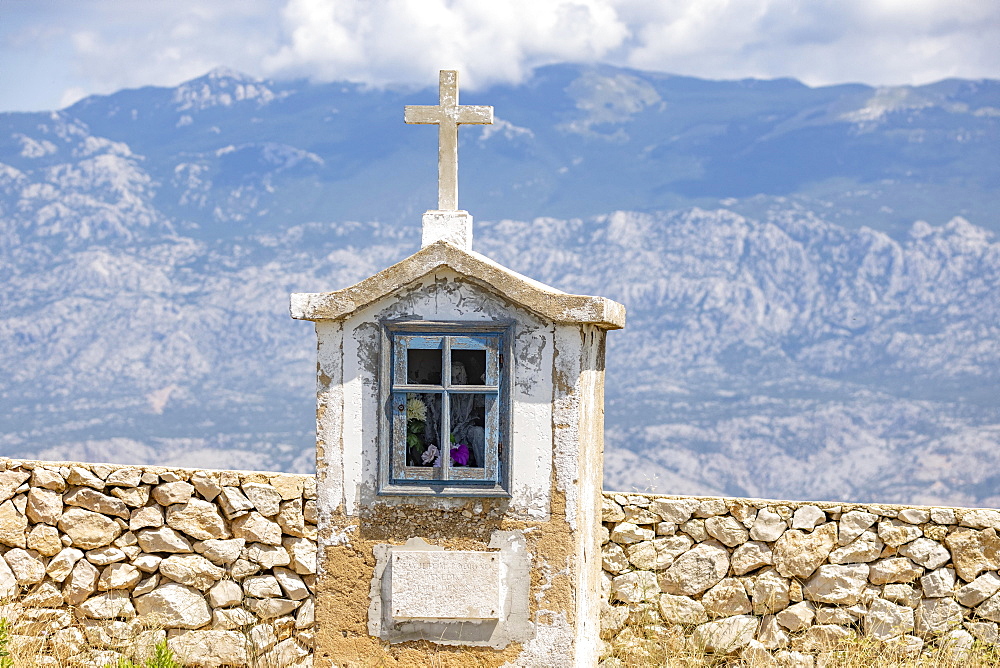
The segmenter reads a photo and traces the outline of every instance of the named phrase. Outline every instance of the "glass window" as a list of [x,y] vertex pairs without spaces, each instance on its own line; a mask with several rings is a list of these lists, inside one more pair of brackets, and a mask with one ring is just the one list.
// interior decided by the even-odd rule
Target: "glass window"
[[504,445],[506,429],[507,385],[504,357],[508,326],[452,323],[392,323],[386,327],[385,343],[390,352],[384,394],[387,398],[386,430],[388,438],[382,438],[380,457],[380,493],[466,495],[504,493],[507,487]]

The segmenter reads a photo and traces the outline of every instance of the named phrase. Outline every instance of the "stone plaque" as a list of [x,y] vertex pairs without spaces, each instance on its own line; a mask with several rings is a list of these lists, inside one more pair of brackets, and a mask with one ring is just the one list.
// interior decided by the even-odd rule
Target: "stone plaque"
[[398,548],[392,551],[391,566],[390,614],[395,619],[423,619],[484,620],[499,619],[501,611],[501,593],[500,560],[498,552],[419,550],[402,550]]

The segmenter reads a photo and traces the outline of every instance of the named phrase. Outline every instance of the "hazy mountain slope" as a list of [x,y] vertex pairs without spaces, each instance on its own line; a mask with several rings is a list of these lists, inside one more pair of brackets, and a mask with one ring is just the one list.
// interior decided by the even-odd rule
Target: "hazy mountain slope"
[[[607,394],[608,486],[650,486],[664,492],[1000,504],[996,467],[1000,441],[1000,250],[992,207],[1000,190],[1000,86],[995,82],[950,81],[918,88],[806,87],[792,81],[715,82],[606,68],[557,66],[522,86],[466,95],[462,101],[494,103],[500,123],[488,130],[463,129],[463,202],[476,216],[476,248],[515,269],[568,291],[607,295],[629,306],[628,328],[610,334]],[[435,133],[401,124],[402,104],[431,102],[435,92],[375,91],[344,85],[275,84],[220,71],[174,89],[144,89],[89,99],[54,114],[0,114],[0,455],[307,470],[312,466],[313,332],[287,316],[287,293],[342,288],[417,250],[420,212],[433,204]]]

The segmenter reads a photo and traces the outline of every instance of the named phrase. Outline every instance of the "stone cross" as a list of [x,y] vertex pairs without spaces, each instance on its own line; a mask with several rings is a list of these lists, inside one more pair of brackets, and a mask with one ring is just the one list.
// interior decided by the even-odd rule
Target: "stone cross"
[[439,184],[438,211],[457,211],[458,204],[458,124],[493,124],[493,110],[492,106],[471,105],[459,106],[458,79],[458,72],[451,70],[441,70],[439,76],[439,104],[432,106],[422,106],[409,105],[405,107],[404,121],[409,124],[439,124],[439,135],[438,178]]

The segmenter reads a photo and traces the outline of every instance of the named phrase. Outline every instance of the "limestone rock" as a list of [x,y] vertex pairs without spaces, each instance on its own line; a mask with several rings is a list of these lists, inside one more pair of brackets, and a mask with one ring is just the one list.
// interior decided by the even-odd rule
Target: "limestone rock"
[[316,573],[316,562],[317,548],[315,542],[305,538],[291,537],[285,537],[282,543],[290,557],[289,567],[297,573],[301,575]]
[[956,582],[955,574],[954,570],[946,568],[940,568],[920,578],[921,586],[923,594],[926,598],[937,598],[951,595]]
[[944,547],[936,541],[926,538],[918,538],[910,543],[899,548],[899,554],[908,557],[916,563],[930,570],[938,568],[946,563],[950,560],[950,554]]
[[140,582],[142,576],[138,568],[130,564],[115,563],[105,567],[100,576],[98,582],[98,590],[103,591],[125,589],[131,590],[134,586]]
[[709,536],[705,528],[705,520],[701,519],[691,519],[680,525],[679,529],[690,536],[695,542],[703,542],[708,540]]
[[787,525],[780,515],[768,509],[763,509],[758,512],[754,523],[750,531],[750,538],[756,541],[771,542],[776,541],[784,532],[787,528]]
[[248,542],[255,542],[278,546],[282,545],[282,534],[280,526],[275,522],[266,518],[255,510],[232,521],[232,533],[234,537],[244,539]]
[[963,605],[969,607],[974,607],[1000,590],[1000,577],[994,572],[986,572],[964,586],[956,592],[956,599]]
[[1000,568],[1000,540],[995,529],[990,528],[980,531],[962,528],[951,533],[945,539],[946,544],[952,556],[952,562],[959,577],[966,581],[973,581],[981,572]]
[[749,536],[747,529],[739,522],[735,518],[728,516],[714,516],[706,520],[705,524],[705,528],[708,534],[728,547],[733,547],[745,543]]
[[191,537],[199,540],[226,539],[230,537],[224,520],[214,504],[195,498],[191,498],[183,505],[178,504],[168,507],[166,515],[166,524],[172,528],[182,532]]
[[714,617],[726,617],[750,613],[752,608],[749,598],[743,585],[737,578],[725,578],[703,594],[701,602],[705,610]]
[[866,530],[851,543],[834,549],[828,557],[829,562],[833,564],[856,563],[865,563],[875,561],[880,557],[884,544],[875,532]]
[[797,509],[793,514],[791,528],[796,529],[812,530],[817,526],[826,521],[826,514],[818,507],[814,505],[806,505]]
[[243,549],[246,541],[243,539],[238,538],[236,539],[213,539],[195,543],[193,547],[196,552],[204,556],[217,565],[221,566],[230,564],[236,561]]
[[53,490],[35,487],[28,491],[25,513],[32,522],[49,524],[55,526],[62,514],[63,503],[61,494]]
[[804,596],[811,601],[842,605],[852,605],[858,602],[868,580],[869,567],[865,564],[847,565],[834,565],[826,564],[818,568],[815,573],[803,587]]
[[163,558],[156,555],[143,554],[133,560],[133,564],[141,571],[145,573],[150,573],[156,571]]
[[4,502],[13,497],[17,489],[31,477],[31,473],[21,470],[8,470],[0,472],[0,502]]
[[152,592],[159,584],[160,580],[159,575],[154,573],[154,574],[142,580],[136,585],[132,591],[132,595],[137,597]]
[[[290,501],[282,501],[276,520],[285,535],[304,536],[306,532],[303,503],[301,499],[294,499]],[[601,529],[608,530],[601,524]]]
[[312,627],[315,621],[314,612],[315,608],[314,599],[310,598],[304,601],[296,613],[295,620],[295,625],[296,629],[307,629]]
[[265,545],[260,543],[253,543],[245,547],[244,556],[251,561],[258,564],[265,569],[270,569],[276,566],[286,566],[290,564],[291,560],[287,550],[282,546]]
[[206,472],[201,471],[196,473],[191,477],[190,482],[198,493],[206,500],[211,502],[220,494],[222,489],[217,474],[213,475]]
[[26,532],[28,520],[23,513],[19,512],[13,502],[8,500],[0,505],[0,544],[6,545],[12,547],[22,548],[26,547]]
[[761,623],[757,638],[765,648],[772,651],[778,649],[788,646],[790,639],[788,635],[776,621],[775,615],[766,615],[761,619]]
[[684,596],[678,596],[667,594],[661,594],[658,603],[660,615],[665,622],[673,624],[696,624],[708,621],[708,616],[703,605],[699,602]]
[[1000,511],[993,509],[974,509],[964,514],[960,523],[963,526],[970,527],[976,529],[992,528],[996,530],[1000,530]]
[[930,518],[932,522],[942,525],[949,525],[957,523],[956,516],[953,508],[932,508],[930,511]]
[[[617,574],[629,569],[630,563],[623,548],[618,544],[614,542],[609,542],[602,547],[602,559],[603,569],[611,573]],[[635,545],[643,545],[643,543],[639,543]]]
[[0,600],[16,597],[18,591],[18,586],[16,578],[13,572],[4,559],[0,558]]
[[750,590],[753,603],[753,614],[758,615],[771,614],[783,610],[788,607],[790,600],[790,594],[789,581],[772,568],[768,568],[753,578],[753,584]]
[[1000,592],[998,592],[988,598],[976,608],[975,613],[977,617],[991,621],[1000,622]]
[[952,628],[960,625],[963,619],[962,607],[951,598],[935,598],[933,599],[923,599],[917,609],[915,627],[918,634],[922,636],[945,633]]
[[695,628],[691,636],[691,641],[694,646],[702,649],[707,652],[719,654],[728,654],[736,652],[753,640],[758,626],[758,620],[754,616],[740,615],[701,624]]
[[653,525],[660,522],[660,517],[647,508],[632,505],[628,505],[623,508],[625,515],[624,521],[639,525]]
[[720,545],[709,543],[702,543],[682,554],[673,563],[659,578],[660,586],[665,593],[680,595],[692,595],[700,593],[717,584],[729,572],[729,561],[728,552]]
[[250,501],[238,488],[229,486],[224,486],[217,499],[227,519],[231,520],[252,510],[254,507]]
[[63,547],[58,530],[53,526],[45,524],[36,524],[28,534],[26,542],[27,548],[37,551],[41,556],[50,557],[56,555]]
[[55,581],[62,582],[67,578],[77,561],[83,558],[84,554],[81,550],[74,548],[68,547],[63,549],[50,560],[46,570],[49,577]]
[[72,546],[86,550],[101,547],[111,544],[121,533],[122,529],[115,521],[101,514],[80,508],[73,507],[63,514],[58,523],[58,528],[72,539]]
[[803,601],[790,606],[778,613],[774,617],[778,624],[792,632],[802,631],[812,625],[815,615],[815,606],[811,603],[807,601]]
[[643,601],[655,601],[660,592],[660,588],[655,574],[645,571],[635,571],[614,577],[612,583],[612,593],[613,599],[627,603],[635,603]]
[[225,571],[204,557],[196,554],[176,554],[164,559],[159,565],[159,574],[176,582],[205,591],[225,575]]
[[620,522],[625,519],[625,511],[612,499],[602,495],[601,500],[601,522]]
[[158,528],[164,526],[164,511],[158,506],[147,506],[134,510],[131,514],[129,520],[129,530],[134,532],[144,528]]
[[208,601],[213,608],[231,607],[241,604],[243,597],[243,591],[239,584],[232,580],[223,579],[218,582],[208,591],[207,595]]
[[1000,643],[1000,633],[998,633],[998,627],[997,623],[989,622],[968,622],[964,625],[974,638],[986,644],[996,644]]
[[217,609],[213,610],[212,628],[229,630],[243,628],[255,623],[258,621],[249,611],[244,608]]
[[115,487],[110,490],[111,494],[122,501],[128,506],[134,508],[142,507],[149,501],[150,491],[150,487],[146,485],[142,485],[138,487]]
[[[625,551],[627,558],[638,570],[662,570],[669,567],[679,555],[691,548],[693,543],[688,536],[674,536],[673,537],[661,538],[630,545]],[[608,545],[615,545],[613,542]]]
[[895,519],[881,520],[878,525],[878,535],[888,547],[898,547],[919,538],[922,534],[920,528]]
[[823,563],[832,551],[837,540],[837,524],[827,523],[807,534],[797,530],[787,530],[776,540],[773,550],[775,567],[783,577],[808,578]]
[[117,470],[110,474],[105,481],[107,486],[136,487],[140,484],[142,471],[134,467],[125,467]]
[[867,614],[864,618],[864,626],[866,635],[873,637],[879,640],[885,640],[908,633],[914,629],[914,611],[909,607],[898,605],[882,599],[877,599],[870,604]]
[[651,502],[650,509],[657,514],[665,521],[680,524],[690,519],[694,511],[698,507],[699,501],[692,499],[670,499],[658,498]]
[[167,506],[179,503],[185,503],[192,497],[194,490],[194,486],[187,482],[181,481],[163,483],[153,488],[152,492],[152,496],[157,503],[162,506]]
[[249,598],[245,600],[245,605],[262,620],[272,619],[285,616],[292,613],[302,603],[299,601],[293,601],[288,599],[280,598],[256,599]]
[[280,493],[269,484],[255,483],[246,483],[242,485],[242,490],[245,495],[259,512],[266,517],[270,517],[276,515],[279,511],[280,503],[282,499]]
[[873,584],[878,585],[890,583],[901,583],[910,582],[923,575],[924,569],[918,566],[906,557],[894,557],[880,560],[870,565],[869,581]]
[[798,642],[801,649],[808,651],[822,651],[832,649],[840,643],[853,637],[854,633],[849,629],[842,626],[829,624],[811,626],[799,637]]
[[128,592],[112,591],[93,596],[78,606],[87,618],[103,620],[134,617],[136,613]]
[[218,668],[222,666],[242,666],[248,663],[246,640],[242,634],[236,631],[222,630],[198,630],[171,634],[168,640],[168,646],[183,664],[192,668]]
[[162,527],[154,529],[144,529],[136,533],[139,545],[144,552],[192,553],[194,549],[188,539],[170,527]]
[[23,586],[37,584],[45,578],[45,565],[30,553],[22,548],[12,548],[5,553],[3,557],[15,577],[17,584]]
[[196,629],[205,625],[212,621],[212,612],[206,600],[198,590],[178,583],[168,582],[158,587],[150,593],[135,598],[134,603],[139,616],[152,617],[164,628]]
[[127,520],[129,516],[129,509],[122,500],[88,487],[79,487],[65,494],[62,499],[66,505],[78,507],[98,513],[120,517]]
[[648,529],[628,522],[621,522],[611,531],[611,540],[620,544],[632,544],[653,539],[655,535],[652,529]]
[[84,559],[79,559],[74,565],[64,584],[62,591],[63,597],[68,605],[78,605],[88,598],[96,589],[100,573],[94,566]]
[[78,466],[72,466],[66,480],[70,485],[85,486],[98,490],[103,490],[105,487],[105,482],[91,471],[85,468]]
[[930,519],[930,511],[926,509],[908,508],[900,511],[897,515],[897,519],[908,523],[917,525],[927,523]]
[[[243,589],[247,595],[256,598],[277,598],[282,596],[282,590],[276,578],[272,575],[248,576],[243,583]],[[628,575],[640,575],[635,572]],[[629,581],[634,581],[637,579],[632,577]],[[636,602],[629,600],[625,602]],[[645,599],[636,599],[639,600],[647,600]]]
[[854,540],[875,523],[879,516],[866,512],[854,510],[844,513],[839,520],[839,537],[838,541],[840,545],[846,545]]
[[86,551],[86,558],[96,566],[105,566],[112,563],[123,561],[127,558],[125,553],[120,549],[112,545]]
[[279,493],[284,501],[302,497],[303,495],[303,477],[300,475],[278,474],[270,477],[269,482]]
[[755,541],[748,541],[735,549],[732,555],[731,561],[733,572],[737,575],[741,575],[764,566],[773,564],[773,556],[772,549],[766,543]]
[[883,589],[882,596],[885,600],[912,608],[916,608],[920,601],[921,597],[919,592],[910,584],[887,584]]
[[724,499],[718,498],[703,499],[699,502],[693,513],[694,517],[704,519],[725,514],[728,510]]

